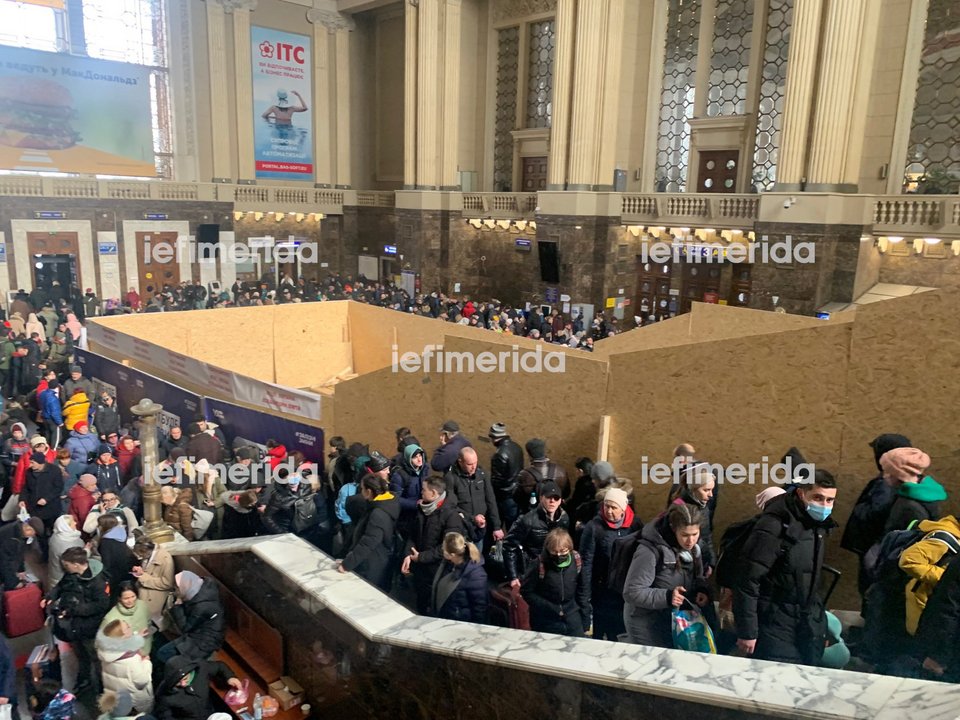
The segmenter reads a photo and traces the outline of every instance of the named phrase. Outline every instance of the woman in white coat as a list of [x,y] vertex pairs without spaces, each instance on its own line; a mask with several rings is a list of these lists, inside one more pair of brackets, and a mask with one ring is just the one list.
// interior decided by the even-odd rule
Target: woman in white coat
[[113,620],[98,632],[96,639],[96,648],[101,665],[103,686],[105,690],[130,694],[135,709],[144,713],[152,712],[154,698],[152,683],[152,664],[148,655],[144,654],[145,636],[140,633],[133,633],[129,624],[123,620]]

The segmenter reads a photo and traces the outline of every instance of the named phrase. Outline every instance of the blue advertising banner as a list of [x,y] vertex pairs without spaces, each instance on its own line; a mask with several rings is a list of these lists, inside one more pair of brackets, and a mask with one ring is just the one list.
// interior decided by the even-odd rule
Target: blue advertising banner
[[204,397],[205,412],[207,420],[218,424],[225,435],[228,445],[232,445],[234,438],[238,436],[264,446],[268,439],[274,439],[286,448],[288,454],[300,450],[308,460],[318,463],[322,467],[324,463],[324,433],[322,429],[299,423],[218,400]]
[[252,83],[254,114],[254,153],[256,178],[313,181],[312,94],[310,37],[254,26],[251,30],[252,54]]
[[126,366],[90,351],[76,349],[77,362],[83,369],[83,374],[94,382],[98,394],[105,389],[115,396],[123,427],[128,429],[132,427],[135,417],[129,409],[145,397],[164,406],[157,423],[165,435],[172,426],[186,426],[202,413],[201,397],[163,380]]

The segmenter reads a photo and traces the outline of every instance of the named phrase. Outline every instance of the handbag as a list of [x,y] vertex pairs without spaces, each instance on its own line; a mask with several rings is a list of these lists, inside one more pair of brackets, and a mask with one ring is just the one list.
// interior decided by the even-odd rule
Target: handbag
[[19,509],[19,494],[15,493],[10,496],[10,497],[0,513],[0,519],[4,522],[11,522],[17,517],[17,513]]
[[685,604],[689,605],[691,609],[684,609],[680,608],[672,610],[671,624],[674,643],[674,647],[678,649],[709,654],[718,654],[712,631],[699,609],[685,599]]
[[194,531],[194,535],[196,540],[202,539],[208,530],[214,518],[214,512],[196,508],[191,508],[193,515],[191,525]]

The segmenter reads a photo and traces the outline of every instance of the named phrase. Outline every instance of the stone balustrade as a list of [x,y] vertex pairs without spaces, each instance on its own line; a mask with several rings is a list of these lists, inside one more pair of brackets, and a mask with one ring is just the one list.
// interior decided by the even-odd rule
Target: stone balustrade
[[537,193],[463,193],[463,217],[476,217],[499,219],[533,219],[538,205]]
[[626,224],[665,226],[694,224],[719,228],[741,228],[745,225],[752,225],[759,217],[759,196],[755,194],[691,194],[687,193],[669,194],[660,193],[650,194],[623,193],[621,207],[622,221]]
[[914,237],[934,236],[943,238],[960,239],[960,196],[932,195],[897,195],[891,196],[877,197],[874,202],[873,231],[875,235]]

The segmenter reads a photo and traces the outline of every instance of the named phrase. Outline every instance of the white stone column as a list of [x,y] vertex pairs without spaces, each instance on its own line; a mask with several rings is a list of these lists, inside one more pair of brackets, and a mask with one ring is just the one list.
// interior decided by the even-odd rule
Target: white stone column
[[208,65],[209,75],[209,95],[213,120],[210,138],[214,181],[232,181],[231,144],[230,123],[218,122],[216,118],[225,118],[229,112],[229,99],[227,81],[226,27],[224,6],[233,0],[212,0],[206,3]]
[[418,52],[418,0],[406,0],[405,5],[405,33],[404,142],[404,189],[414,189],[417,184],[417,113],[418,95],[417,90],[418,68],[417,64]]
[[250,23],[250,12],[256,8],[258,0],[233,0],[232,4],[225,4],[224,10],[232,15],[233,25],[235,94],[237,110],[236,125],[236,139],[238,151],[237,180],[255,180],[253,106]]
[[601,126],[601,113],[597,110],[602,106],[603,74],[606,40],[606,23],[609,14],[610,0],[591,0],[578,3],[576,35],[576,58],[574,66],[573,111],[572,115],[568,188],[572,190],[589,191],[595,189]]
[[458,170],[459,148],[459,116],[460,64],[461,0],[444,0],[442,11],[443,68],[442,101],[439,108],[440,144],[441,156],[439,185],[442,190],[457,190],[460,185]]
[[806,163],[817,70],[824,0],[795,0],[787,68],[782,130],[778,160],[776,190],[788,192],[798,190],[806,176]]
[[607,34],[606,58],[603,74],[603,91],[602,102],[603,116],[598,143],[599,154],[597,172],[594,183],[598,190],[613,189],[614,173],[616,166],[616,142],[620,103],[627,101],[621,94],[620,82],[624,35],[625,0],[610,0],[610,7],[606,30]]
[[809,144],[810,152],[807,190],[821,192],[856,191],[856,186],[844,183],[844,170],[853,119],[854,105],[862,51],[862,33],[867,0],[844,0],[829,3],[824,28],[823,49],[813,129]]
[[694,111],[694,118],[706,117],[707,99],[710,81],[715,25],[716,0],[702,0],[701,4],[697,62],[695,78]]
[[419,0],[418,23],[417,102],[417,189],[436,189],[440,186],[438,167],[438,143],[439,121],[438,103],[440,96],[439,37],[441,32],[440,19],[440,0]]
[[350,34],[352,30],[352,20],[349,26],[338,26],[334,31],[336,66],[336,127],[337,149],[337,168],[335,188],[348,188],[352,187],[351,170],[352,144],[351,137],[351,99],[350,66]]
[[335,154],[333,138],[333,110],[335,106],[334,94],[332,90],[331,37],[327,26],[321,21],[325,14],[318,10],[309,10],[306,17],[312,25],[313,53],[313,127],[315,139],[315,151],[314,174],[315,184],[320,187],[332,187],[334,183],[334,172]]
[[556,47],[551,129],[548,165],[548,190],[562,190],[566,188],[569,151],[574,61],[574,47],[576,24],[576,0],[558,0],[556,12]]

